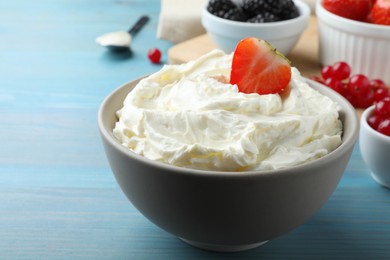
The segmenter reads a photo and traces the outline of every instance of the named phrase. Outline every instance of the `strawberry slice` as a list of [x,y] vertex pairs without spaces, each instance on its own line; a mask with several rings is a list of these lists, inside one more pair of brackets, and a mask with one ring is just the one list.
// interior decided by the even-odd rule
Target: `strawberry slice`
[[372,0],[322,0],[322,4],[324,8],[330,12],[342,17],[354,20],[361,21],[365,21],[370,11],[372,4]]
[[390,0],[377,0],[371,10],[371,19],[373,23],[378,24],[386,25],[390,25]]
[[279,52],[270,44],[264,40],[252,37],[241,40],[237,45],[233,56],[230,80],[230,84],[237,84],[239,91],[246,93],[271,94],[279,93],[288,87],[291,77],[291,69],[289,60]]

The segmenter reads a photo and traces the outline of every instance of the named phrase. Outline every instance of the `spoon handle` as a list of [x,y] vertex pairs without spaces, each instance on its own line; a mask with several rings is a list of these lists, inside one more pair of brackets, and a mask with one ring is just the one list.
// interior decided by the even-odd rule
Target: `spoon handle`
[[133,36],[135,34],[149,21],[149,17],[147,16],[142,16],[130,29],[128,32]]

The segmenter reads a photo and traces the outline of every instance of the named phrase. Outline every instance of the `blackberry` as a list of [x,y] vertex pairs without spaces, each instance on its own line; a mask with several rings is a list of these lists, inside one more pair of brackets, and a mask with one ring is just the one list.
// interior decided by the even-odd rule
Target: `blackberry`
[[272,14],[277,17],[281,20],[285,20],[290,19],[297,17],[299,13],[297,8],[292,0],[244,0],[242,7],[244,13],[249,17],[253,17],[266,13],[266,12]]
[[247,20],[247,22],[254,23],[261,23],[274,22],[282,20],[277,16],[267,11],[260,13],[251,18]]
[[223,18],[236,21],[246,21],[247,19],[247,17],[237,8],[236,8],[228,11],[224,14],[222,18]]
[[217,16],[221,18],[238,21],[246,21],[247,18],[239,8],[230,0],[210,0],[208,4],[207,9],[210,13]]
[[299,16],[299,12],[298,9],[292,0],[280,0],[281,10],[280,14],[278,15],[282,18],[280,19],[286,20],[295,18]]
[[252,17],[262,13],[267,12],[273,13],[272,10],[273,0],[244,0],[242,5],[242,9],[244,12],[248,17]]

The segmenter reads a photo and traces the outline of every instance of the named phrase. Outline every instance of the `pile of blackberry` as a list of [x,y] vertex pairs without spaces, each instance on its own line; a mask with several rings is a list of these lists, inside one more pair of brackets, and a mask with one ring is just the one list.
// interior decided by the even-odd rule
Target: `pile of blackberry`
[[232,0],[210,0],[208,4],[207,9],[210,13],[222,18],[230,20],[245,22],[256,23],[261,23],[281,21],[291,19],[299,16],[299,12],[297,8],[292,0],[243,0],[239,5],[232,2]]

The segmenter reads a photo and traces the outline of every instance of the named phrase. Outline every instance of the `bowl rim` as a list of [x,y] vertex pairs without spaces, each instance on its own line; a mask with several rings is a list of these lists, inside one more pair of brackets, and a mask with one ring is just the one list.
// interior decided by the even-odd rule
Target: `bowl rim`
[[369,116],[372,115],[373,112],[375,108],[375,105],[371,105],[371,106],[365,109],[362,114],[360,119],[361,123],[361,127],[365,129],[367,131],[372,135],[373,135],[377,138],[378,138],[384,142],[390,142],[390,136],[387,136],[377,131],[370,126],[367,121]]
[[207,2],[203,9],[203,15],[219,23],[224,23],[228,25],[235,26],[242,26],[247,28],[251,28],[255,29],[260,27],[264,28],[268,28],[277,30],[277,27],[281,27],[306,20],[310,16],[311,10],[308,4],[301,0],[293,0],[295,4],[299,10],[299,16],[291,19],[280,21],[264,23],[252,23],[241,21],[235,21],[222,18],[212,14],[207,10]]
[[[98,111],[98,127],[102,138],[112,146],[112,147],[123,155],[149,165],[155,168],[159,168],[172,173],[207,177],[220,178],[243,178],[257,176],[262,176],[265,178],[275,178],[282,175],[300,175],[318,167],[323,167],[336,158],[353,148],[359,135],[359,120],[354,108],[345,98],[336,92],[320,83],[307,78],[305,78],[306,82],[311,86],[315,86],[315,89],[322,88],[321,93],[325,92],[327,96],[330,95],[337,98],[337,103],[343,102],[346,109],[355,113],[350,113],[352,116],[348,118],[351,122],[349,126],[350,130],[350,135],[346,137],[342,135],[342,143],[334,150],[320,158],[301,164],[290,167],[274,170],[240,171],[241,172],[229,171],[201,170],[176,166],[165,163],[152,160],[136,153],[125,147],[116,140],[112,133],[112,129],[108,130],[105,125],[103,120],[105,108],[108,106],[108,102],[121,90],[129,87],[132,82],[134,85],[130,88],[130,92],[133,89],[136,83],[144,77],[127,82],[114,90],[102,101]],[[343,135],[344,133],[344,124],[343,126]],[[126,99],[124,95],[123,100]],[[343,120],[346,121],[347,117]]]
[[317,0],[316,3],[315,12],[318,18],[318,22],[325,23],[337,29],[355,33],[361,35],[367,36],[368,35],[373,37],[384,38],[390,38],[390,26],[370,23],[362,21],[358,21],[342,17],[331,12],[324,8],[322,4],[322,0]]

